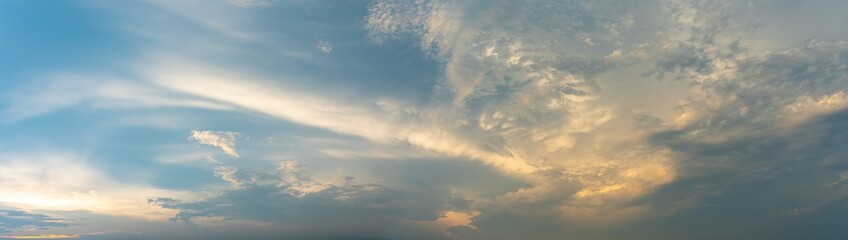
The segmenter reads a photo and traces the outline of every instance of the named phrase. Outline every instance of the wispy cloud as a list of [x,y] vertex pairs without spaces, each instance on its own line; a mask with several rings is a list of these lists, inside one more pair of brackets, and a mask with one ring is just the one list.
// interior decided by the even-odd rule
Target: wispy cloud
[[32,80],[33,84],[26,84],[22,87],[3,92],[9,105],[3,109],[3,121],[17,121],[49,113],[64,108],[81,106],[102,109],[118,109],[164,107],[183,107],[213,109],[226,109],[231,107],[216,102],[179,95],[146,83],[111,77],[92,75],[68,74],[53,74],[40,79]]
[[484,150],[461,135],[457,135],[434,122],[416,120],[417,116],[382,108],[375,103],[371,105],[347,104],[333,98],[294,90],[264,78],[224,71],[217,71],[187,62],[171,62],[166,66],[155,66],[146,70],[153,82],[167,88],[197,96],[223,102],[304,125],[323,128],[340,133],[363,137],[380,143],[406,142],[422,148],[452,156],[461,156],[488,163],[508,173],[522,176],[526,173],[535,171],[536,167],[519,158],[505,156],[501,154]]
[[221,149],[225,153],[233,157],[238,158],[239,156],[235,148],[235,143],[236,139],[241,135],[237,132],[223,131],[195,130],[191,132],[190,139],[198,142],[198,143],[217,147]]

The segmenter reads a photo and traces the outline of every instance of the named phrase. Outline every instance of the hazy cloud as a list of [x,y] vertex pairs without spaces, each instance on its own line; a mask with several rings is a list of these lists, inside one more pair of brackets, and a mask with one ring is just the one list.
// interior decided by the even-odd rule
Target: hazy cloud
[[[42,214],[35,214],[17,210],[0,210],[0,233],[4,233],[25,228],[38,227],[60,227],[69,226],[60,218],[52,217]],[[1,235],[0,238],[4,238]]]
[[[199,218],[222,217],[226,219],[248,219],[294,226],[298,229],[288,234],[300,234],[307,233],[316,235],[305,237],[312,239],[334,236],[395,237],[402,236],[385,228],[387,226],[410,228],[428,234],[419,236],[403,236],[415,239],[431,237],[442,238],[447,237],[435,225],[421,224],[416,222],[439,222],[447,211],[468,211],[468,202],[451,196],[450,192],[445,189],[436,188],[416,189],[391,188],[377,184],[359,182],[352,177],[341,176],[329,182],[314,181],[295,161],[279,162],[278,172],[271,174],[256,173],[253,181],[243,184],[241,188],[223,191],[213,197],[199,201],[187,202],[170,198],[153,198],[149,200],[150,204],[180,211],[172,220],[190,223]],[[471,223],[466,222],[450,225],[454,226]]]

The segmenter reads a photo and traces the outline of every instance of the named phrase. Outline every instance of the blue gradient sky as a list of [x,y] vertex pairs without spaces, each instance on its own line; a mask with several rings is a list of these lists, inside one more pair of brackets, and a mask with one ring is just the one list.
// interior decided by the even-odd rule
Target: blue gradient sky
[[0,238],[166,239],[845,239],[848,235],[848,88],[848,2],[834,0],[798,1],[778,0],[700,1],[678,0],[619,1],[546,0],[510,1],[373,0],[369,1],[230,0],[208,1],[5,1],[0,2]]

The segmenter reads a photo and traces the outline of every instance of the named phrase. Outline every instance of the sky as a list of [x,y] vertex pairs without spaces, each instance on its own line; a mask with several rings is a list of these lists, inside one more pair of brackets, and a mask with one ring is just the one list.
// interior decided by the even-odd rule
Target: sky
[[526,239],[623,240],[634,239],[848,239],[848,15],[848,0],[741,0],[725,1],[667,0],[461,0],[140,0],[122,1],[88,0],[50,1],[0,0],[0,239],[380,239]]

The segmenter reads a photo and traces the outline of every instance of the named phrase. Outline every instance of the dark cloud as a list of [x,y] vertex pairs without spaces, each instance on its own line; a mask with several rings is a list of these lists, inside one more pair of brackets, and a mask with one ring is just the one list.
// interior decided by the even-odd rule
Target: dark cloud
[[682,177],[634,203],[654,206],[662,219],[638,224],[640,230],[656,239],[676,239],[682,237],[689,239],[797,239],[801,238],[840,239],[845,237],[848,201],[848,189],[844,184],[848,167],[848,124],[848,112],[844,108],[842,95],[848,88],[848,50],[844,42],[813,40],[801,46],[758,58],[741,61],[733,76],[699,84],[714,97],[694,100],[684,107],[707,113],[701,118],[680,130],[668,131],[654,135],[651,140],[655,144],[668,147],[675,152],[676,166]]
[[[715,97],[706,101],[724,102],[719,109],[713,109],[713,113],[692,126],[697,129],[706,129],[727,130],[739,127],[754,129],[767,126],[790,117],[786,108],[805,97],[811,97],[816,101],[820,98],[848,90],[848,47],[844,43],[824,41],[812,41],[802,47],[771,55],[765,60],[754,59],[740,62],[737,76],[712,82],[703,83],[703,88]],[[799,106],[803,108],[811,108],[817,106]],[[796,109],[800,111],[809,109]]]
[[677,181],[662,188],[634,204],[649,204],[655,206],[658,215],[668,215],[660,220],[638,224],[642,227],[666,234],[652,233],[659,239],[675,239],[684,236],[688,239],[793,239],[804,238],[827,239],[840,239],[847,234],[848,204],[848,189],[844,184],[848,149],[844,148],[848,141],[848,127],[844,124],[848,117],[848,111],[841,111],[811,121],[788,132],[746,137],[720,143],[711,144],[682,141],[674,134],[658,135],[655,140],[674,149],[678,155],[678,167],[683,177]]

